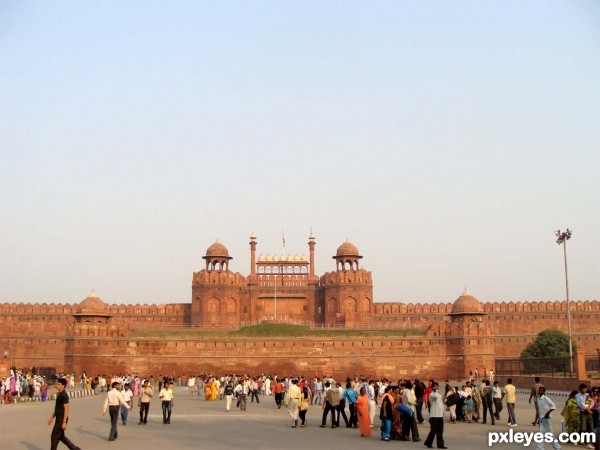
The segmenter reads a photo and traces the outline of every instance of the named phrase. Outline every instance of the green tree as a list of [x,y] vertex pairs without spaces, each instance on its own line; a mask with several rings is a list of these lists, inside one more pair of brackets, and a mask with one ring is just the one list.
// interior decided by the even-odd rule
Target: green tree
[[[546,329],[538,334],[535,341],[526,347],[526,348],[521,354],[521,361],[526,372],[529,373],[554,373],[561,372],[565,373],[569,372],[569,339],[568,335],[557,329]],[[572,340],[572,350],[576,351],[576,343]]]
[[[521,358],[550,357],[569,357],[569,338],[567,334],[557,329],[547,329],[540,332],[537,336],[535,341],[526,347],[526,348],[521,354]],[[576,343],[572,340],[572,348],[574,352],[576,349]]]

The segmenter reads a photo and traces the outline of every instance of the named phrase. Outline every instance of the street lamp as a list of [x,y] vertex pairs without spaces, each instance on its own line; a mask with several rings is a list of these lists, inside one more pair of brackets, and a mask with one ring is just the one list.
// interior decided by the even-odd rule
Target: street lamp
[[566,241],[570,239],[572,235],[572,231],[568,229],[564,232],[559,231],[561,230],[554,231],[557,238],[556,242],[559,245],[563,244],[564,254],[565,275],[566,289],[566,302],[567,314],[568,326],[569,346],[570,368],[571,373],[573,373],[573,363],[572,342],[571,319],[570,315],[569,294],[568,274],[567,265],[567,248]]

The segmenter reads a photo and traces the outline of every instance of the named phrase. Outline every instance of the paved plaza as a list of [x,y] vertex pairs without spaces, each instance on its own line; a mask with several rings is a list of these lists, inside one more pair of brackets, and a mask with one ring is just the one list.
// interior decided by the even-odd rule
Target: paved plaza
[[[249,403],[247,411],[243,412],[233,408],[229,413],[225,411],[225,401],[207,401],[197,396],[190,396],[185,387],[176,387],[175,405],[170,425],[163,425],[160,404],[156,395],[151,404],[148,425],[138,425],[138,410],[135,405],[126,427],[119,422],[119,438],[113,442],[107,441],[110,425],[108,416],[102,416],[101,412],[106,393],[91,397],[73,398],[70,402],[71,408],[67,436],[84,450],[130,450],[241,449],[342,449],[346,450],[395,448],[412,449],[425,449],[423,442],[429,430],[429,423],[418,426],[422,442],[381,441],[378,428],[374,429],[372,438],[361,438],[357,429],[335,428],[319,428],[322,412],[320,406],[313,405],[307,414],[308,424],[306,428],[290,428],[291,422],[285,409],[277,410],[273,397],[261,397],[261,404]],[[54,400],[43,403],[35,402],[0,406],[0,450],[40,450],[49,448],[52,427],[47,425],[47,420],[53,412]],[[474,450],[488,448],[488,431],[508,431],[505,408],[502,412],[502,420],[494,426],[475,423],[444,424],[446,445],[449,449]],[[533,406],[527,403],[528,395],[518,394],[516,412],[519,425],[513,431],[532,432],[537,430],[531,423],[535,414]],[[560,411],[567,397],[550,394],[551,398],[556,402],[558,411],[553,414],[554,432],[560,431]],[[535,444],[527,447],[521,444],[496,444],[493,448],[506,449],[535,448]],[[66,448],[63,444],[59,444],[59,449]],[[576,448],[566,444],[566,448]]]

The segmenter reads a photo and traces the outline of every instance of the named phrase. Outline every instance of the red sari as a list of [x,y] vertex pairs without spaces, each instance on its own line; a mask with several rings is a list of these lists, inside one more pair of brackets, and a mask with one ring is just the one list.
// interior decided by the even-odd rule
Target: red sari
[[361,436],[370,437],[371,435],[369,408],[369,401],[368,396],[366,394],[358,396],[356,403],[359,425],[360,432]]

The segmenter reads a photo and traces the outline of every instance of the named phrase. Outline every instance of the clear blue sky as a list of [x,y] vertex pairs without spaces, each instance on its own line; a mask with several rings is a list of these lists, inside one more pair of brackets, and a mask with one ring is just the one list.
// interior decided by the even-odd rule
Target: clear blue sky
[[373,272],[375,301],[452,302],[466,286],[481,301],[561,300],[565,294],[562,248],[555,243],[554,229],[574,229],[568,248],[572,300],[600,299],[600,3],[596,1],[253,1],[101,1],[2,1],[0,9],[0,302],[80,302],[93,288],[107,303],[190,302],[192,272],[204,268],[204,250],[219,237],[234,258],[229,268],[245,275],[249,272],[249,235],[256,232],[259,253],[280,253],[283,227],[288,253],[305,253],[311,226],[317,241],[316,273],[336,270],[331,256],[347,238],[361,250],[363,267]]

